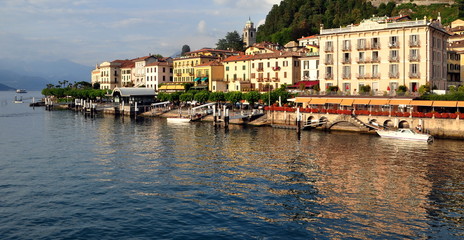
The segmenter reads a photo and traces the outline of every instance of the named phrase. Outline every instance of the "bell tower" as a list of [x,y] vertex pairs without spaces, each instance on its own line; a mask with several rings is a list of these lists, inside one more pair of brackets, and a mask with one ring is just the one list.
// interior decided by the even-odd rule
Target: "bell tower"
[[256,30],[253,23],[249,17],[249,20],[247,21],[245,26],[243,30],[243,41],[246,48],[251,46],[256,43]]

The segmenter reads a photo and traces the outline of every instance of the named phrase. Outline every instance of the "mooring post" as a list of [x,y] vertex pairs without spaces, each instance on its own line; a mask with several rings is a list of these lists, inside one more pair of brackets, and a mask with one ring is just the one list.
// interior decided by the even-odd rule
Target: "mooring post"
[[227,108],[225,111],[224,124],[225,128],[228,128],[229,126],[229,111]]
[[296,113],[297,117],[296,115],[297,120],[296,118],[297,122],[297,133],[300,134],[301,130],[301,117],[300,113],[299,108],[297,108]]
[[213,105],[213,124],[216,125],[217,123],[217,118],[216,105]]

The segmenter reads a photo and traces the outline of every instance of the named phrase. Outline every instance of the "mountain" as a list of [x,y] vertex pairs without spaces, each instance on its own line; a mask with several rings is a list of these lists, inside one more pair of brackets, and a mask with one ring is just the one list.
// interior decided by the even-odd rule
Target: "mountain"
[[15,90],[15,89],[6,85],[0,83],[0,91],[8,91]]
[[15,60],[5,59],[0,59],[0,83],[17,88],[23,88],[33,90],[39,90],[45,88],[46,84],[50,83],[55,84],[59,81],[66,80],[70,82],[91,81],[91,75],[92,67],[79,64],[67,60],[45,61]]

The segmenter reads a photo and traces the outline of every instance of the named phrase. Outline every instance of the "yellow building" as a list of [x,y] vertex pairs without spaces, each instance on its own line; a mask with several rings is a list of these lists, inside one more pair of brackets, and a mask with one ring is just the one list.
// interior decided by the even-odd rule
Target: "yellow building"
[[323,91],[331,86],[336,86],[347,94],[357,94],[362,86],[369,85],[373,94],[380,95],[388,94],[394,95],[399,86],[405,85],[410,93],[415,94],[421,85],[429,84],[438,89],[447,89],[447,78],[446,63],[447,55],[446,48],[449,34],[444,30],[439,20],[431,22],[425,19],[412,21],[395,22],[395,19],[404,19],[404,16],[397,18],[390,18],[382,17],[365,20],[358,25],[351,25],[343,28],[327,29],[321,29],[319,38],[320,48],[320,86]]
[[[460,77],[459,81],[460,81],[458,85],[461,85],[464,80],[464,67],[463,69],[464,63],[464,21],[459,19],[452,22],[449,31],[450,29],[451,35],[452,34],[449,38],[449,50],[458,54],[460,60],[459,67]],[[451,64],[456,64],[455,59],[453,62],[452,57],[450,55],[449,60],[450,60],[448,64],[452,68]],[[453,75],[455,70],[452,70],[449,68],[449,72],[451,70],[451,75]],[[450,81],[449,85],[456,85],[456,83],[451,83]],[[449,54],[453,55],[453,53]],[[457,58],[456,55],[455,58]],[[456,68],[456,66],[453,67]]]
[[291,85],[300,80],[301,76],[299,59],[301,55],[300,53],[292,52],[280,52],[263,54],[247,55],[243,55],[230,57],[224,60],[225,74],[224,78],[228,85],[228,91],[250,91],[254,90],[264,92],[276,89],[284,84]]
[[222,63],[218,61],[213,61],[203,64],[199,65],[195,67],[195,78],[194,80],[195,84],[194,88],[199,89],[204,89],[208,90],[212,92],[226,92],[226,84],[224,80],[224,67]]
[[175,58],[173,61],[174,82],[194,82],[195,76],[195,67],[212,61],[219,60],[223,59],[229,56],[236,55],[236,53],[232,51],[225,50],[207,49],[202,49],[187,53],[186,56]]

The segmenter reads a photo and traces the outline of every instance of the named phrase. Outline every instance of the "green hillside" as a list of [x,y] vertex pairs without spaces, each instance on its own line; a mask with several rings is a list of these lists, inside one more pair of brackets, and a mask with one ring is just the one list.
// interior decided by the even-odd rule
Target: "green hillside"
[[257,34],[257,42],[268,41],[283,44],[301,37],[318,34],[321,24],[326,28],[335,28],[351,24],[355,24],[374,15],[379,16],[397,16],[401,14],[408,15],[413,19],[417,18],[421,19],[426,15],[428,19],[437,17],[440,11],[443,23],[448,24],[458,18],[459,10],[458,4],[451,5],[441,4],[434,4],[427,6],[418,6],[412,3],[404,4],[397,6],[392,2],[385,4],[382,3],[378,8],[373,6],[371,3],[364,0],[283,0],[279,5],[275,4],[267,16],[265,24],[259,26]]

